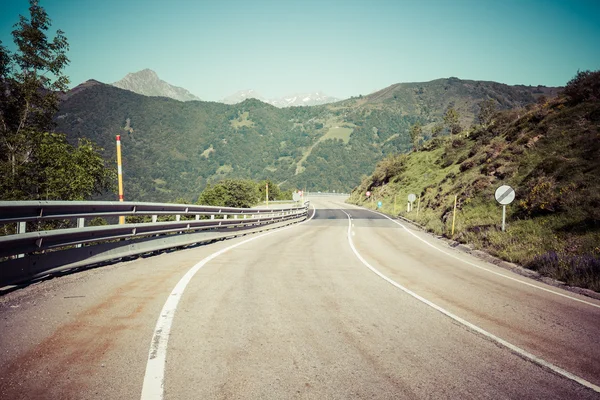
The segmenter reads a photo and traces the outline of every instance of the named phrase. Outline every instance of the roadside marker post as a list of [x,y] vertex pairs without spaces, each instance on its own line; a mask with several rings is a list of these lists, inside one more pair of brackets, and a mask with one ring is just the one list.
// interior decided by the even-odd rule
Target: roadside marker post
[[502,219],[502,231],[505,231],[506,207],[506,206],[514,201],[516,195],[515,190],[511,187],[507,185],[502,185],[496,189],[495,194],[495,198],[497,202],[503,206]]
[[[121,144],[120,135],[116,135],[116,147],[117,153],[118,175],[118,180],[119,202],[123,202],[124,200],[123,190],[122,167]],[[125,216],[119,216],[119,225],[125,224]]]
[[454,236],[455,225],[455,221],[457,202],[457,195],[455,195],[454,200],[454,207],[453,212],[452,225],[451,236]]
[[266,207],[268,207],[269,199],[268,183],[267,181],[266,186]]
[[398,214],[397,213],[397,206],[396,201],[397,195],[394,195],[394,215]]
[[417,213],[417,217],[418,219],[420,209],[421,195],[419,195],[418,200]]

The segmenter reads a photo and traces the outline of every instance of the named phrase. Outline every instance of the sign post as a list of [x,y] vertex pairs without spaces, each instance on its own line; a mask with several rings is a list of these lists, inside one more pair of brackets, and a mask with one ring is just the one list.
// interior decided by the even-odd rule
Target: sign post
[[413,203],[416,199],[416,195],[413,193],[412,193],[408,195],[408,199],[407,212],[408,212],[412,211],[413,207]]
[[506,209],[506,205],[507,205],[513,202],[515,198],[515,190],[511,187],[507,185],[502,185],[496,189],[495,194],[495,198],[497,202],[503,206],[502,221],[502,230],[504,233],[505,229]]
[[296,202],[300,201],[301,200],[301,196],[299,192],[294,192],[293,195],[293,201]]
[[268,185],[268,181],[266,184],[266,207],[268,207],[269,196]]

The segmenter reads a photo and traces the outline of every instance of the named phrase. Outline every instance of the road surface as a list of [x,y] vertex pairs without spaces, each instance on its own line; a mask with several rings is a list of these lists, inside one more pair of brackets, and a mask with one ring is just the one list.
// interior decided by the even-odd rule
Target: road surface
[[459,252],[427,234],[373,212],[343,203],[340,198],[311,198],[315,211],[312,220],[263,235],[252,235],[94,269],[41,282],[0,296],[0,399],[314,399],[506,399],[527,398],[550,399],[600,399],[600,302],[536,282]]

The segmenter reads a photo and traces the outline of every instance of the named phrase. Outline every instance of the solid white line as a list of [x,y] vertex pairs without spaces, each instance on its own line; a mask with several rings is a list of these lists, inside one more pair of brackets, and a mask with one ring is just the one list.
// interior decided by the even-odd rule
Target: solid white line
[[208,256],[192,267],[179,281],[170,294],[162,309],[156,324],[151,342],[141,396],[141,400],[162,400],[164,396],[165,367],[168,341],[174,316],[179,302],[187,285],[198,271],[209,262],[232,249],[257,239],[309,222],[314,216],[316,211],[313,205],[313,212],[310,218],[297,224],[292,225],[267,232],[220,250]]
[[488,272],[493,274],[519,283],[534,288],[565,298],[598,308],[600,308],[600,305],[590,302],[571,296],[546,288],[534,284],[509,276],[500,273],[478,265],[474,263],[465,260],[451,253],[445,251],[432,244],[409,230],[406,226],[399,222],[382,213],[364,208],[366,210],[382,216],[388,219],[394,223],[400,226],[410,234],[427,245],[444,254],[455,259],[474,267]]
[[536,356],[506,341],[467,321],[426,299],[389,278],[368,263],[359,253],[355,247],[351,237],[351,215],[342,210],[347,215],[349,223],[347,236],[350,247],[358,259],[368,268],[377,275],[392,285],[450,318],[466,327],[466,328],[479,334],[509,349],[524,358],[536,364],[549,369],[558,374],[574,381],[599,393],[600,393],[600,387]]

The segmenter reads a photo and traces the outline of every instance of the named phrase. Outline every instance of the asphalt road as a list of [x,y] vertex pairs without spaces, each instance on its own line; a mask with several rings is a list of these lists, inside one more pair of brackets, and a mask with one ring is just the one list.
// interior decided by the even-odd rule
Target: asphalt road
[[394,399],[398,398],[513,399],[600,399],[600,347],[600,302],[533,281],[461,253],[427,234],[369,211],[342,203],[339,198],[311,198],[317,212],[310,221],[261,236],[253,235],[99,268],[46,281],[0,296],[0,399],[297,399]]

